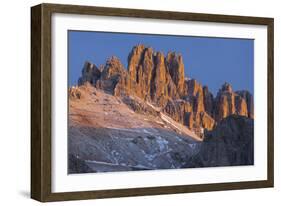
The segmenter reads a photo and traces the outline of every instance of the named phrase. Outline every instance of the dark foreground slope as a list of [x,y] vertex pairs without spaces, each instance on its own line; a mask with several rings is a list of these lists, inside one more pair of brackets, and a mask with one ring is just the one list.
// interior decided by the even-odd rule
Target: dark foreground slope
[[200,150],[198,154],[194,156],[192,163],[194,167],[206,167],[223,166],[254,165],[254,123],[253,119],[241,116],[235,115],[231,115],[221,121],[214,130],[205,134],[205,139],[201,145]]

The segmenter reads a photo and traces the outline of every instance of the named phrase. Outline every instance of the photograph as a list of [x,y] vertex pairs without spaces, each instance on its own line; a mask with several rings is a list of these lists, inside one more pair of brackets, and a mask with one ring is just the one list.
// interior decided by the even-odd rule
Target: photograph
[[241,15],[228,12],[223,13],[183,11],[173,11],[158,9],[147,10],[142,8],[120,7],[102,7],[90,5],[76,5],[43,3],[31,7],[31,57],[30,61],[31,71],[31,130],[30,178],[31,198],[43,202],[125,197],[250,189],[274,187],[274,103],[274,18],[269,17]]
[[169,35],[68,30],[67,36],[68,66],[68,174],[132,171],[193,168],[243,166],[248,165],[254,165],[254,39]]

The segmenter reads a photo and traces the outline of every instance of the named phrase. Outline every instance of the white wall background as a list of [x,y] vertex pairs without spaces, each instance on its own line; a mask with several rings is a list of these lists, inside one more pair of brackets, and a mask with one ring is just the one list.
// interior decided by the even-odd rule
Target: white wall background
[[[41,1],[33,0],[26,1],[18,0],[7,0],[1,2],[0,17],[1,24],[0,39],[0,129],[0,136],[1,140],[0,147],[0,163],[1,167],[0,172],[0,201],[1,205],[27,205],[31,206],[41,204],[33,200],[29,199],[30,171],[30,7],[37,4],[41,3]],[[116,7],[179,11],[254,16],[266,16],[275,18],[275,130],[275,188],[266,189],[244,190],[200,193],[126,198],[118,198],[112,199],[79,201],[47,203],[47,205],[112,205],[178,205],[226,205],[230,206],[245,205],[280,205],[281,195],[281,128],[279,125],[281,122],[281,112],[280,108],[281,100],[281,74],[279,69],[281,65],[281,50],[280,46],[281,30],[281,22],[280,1],[276,0],[186,0],[174,0],[170,1],[158,0],[122,0],[117,1],[111,0],[104,1],[100,0],[82,0],[78,1],[72,0],[59,0],[55,1],[44,1],[47,3],[61,3]]]

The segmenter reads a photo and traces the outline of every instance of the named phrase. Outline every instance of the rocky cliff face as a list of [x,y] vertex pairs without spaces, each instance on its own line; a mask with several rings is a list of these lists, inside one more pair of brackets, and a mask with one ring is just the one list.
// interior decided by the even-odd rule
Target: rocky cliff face
[[254,124],[253,119],[247,118],[243,116],[235,115],[231,115],[219,122],[213,131],[207,133],[203,143],[201,146],[200,151],[193,159],[192,164],[197,167],[199,166],[204,167],[224,166],[235,165],[250,165],[254,164]]
[[214,116],[216,121],[219,121],[226,117],[230,115],[235,114],[248,117],[253,119],[253,102],[252,95],[247,91],[242,91],[234,92],[232,89],[231,85],[227,83],[225,83],[220,90],[217,95],[215,102]]
[[200,151],[200,160],[202,165],[215,166],[240,165],[250,165],[254,164],[254,124],[253,120],[242,116],[235,115],[231,115],[221,121],[216,127],[213,131],[207,133]]
[[184,66],[182,56],[179,54],[174,53],[176,52],[169,52],[167,55],[166,59],[166,63],[167,69],[168,70],[174,84],[176,85],[177,91],[178,92],[180,96],[184,96],[185,83]]
[[215,98],[207,86],[203,86],[194,79],[189,79],[185,76],[185,72],[182,55],[170,52],[165,56],[163,53],[155,51],[150,47],[146,47],[143,45],[138,45],[133,48],[128,57],[128,69],[125,68],[117,57],[112,57],[108,59],[105,65],[99,68],[93,64],[86,62],[83,68],[81,77],[78,82],[79,85],[89,82],[94,86],[116,96],[135,96],[153,104],[176,121],[186,126],[197,134],[203,137],[204,130],[212,130],[217,123],[230,115],[235,114],[252,118],[254,117],[253,98],[251,94],[247,91],[242,91],[234,92],[230,84],[224,83]]
[[204,86],[203,89],[203,93],[204,99],[203,99],[205,111],[211,116],[213,115],[214,103],[214,99],[213,95],[209,90],[207,86]]
[[236,93],[246,101],[248,116],[248,117],[253,119],[254,117],[254,102],[252,94],[248,91],[244,90],[242,91],[237,91]]
[[82,76],[80,77],[78,81],[78,85],[81,85],[85,83],[85,82],[89,82],[94,85],[96,85],[97,80],[100,79],[101,73],[101,72],[97,67],[97,66],[87,61],[86,61],[82,70]]
[[175,63],[182,58],[175,56],[170,55],[165,57],[163,53],[159,52],[154,52],[152,48],[147,48],[142,45],[137,45],[139,46],[135,46],[129,55],[128,60],[128,81],[125,86],[130,93],[134,93],[139,97],[156,103],[157,105],[164,106],[167,102],[169,98],[175,99],[180,97],[177,88],[183,89],[182,79],[178,79],[177,73],[174,71],[174,82],[169,72],[170,72],[169,68],[173,65],[176,65],[177,69],[182,71],[182,75],[180,75],[184,78],[182,61],[177,64]]

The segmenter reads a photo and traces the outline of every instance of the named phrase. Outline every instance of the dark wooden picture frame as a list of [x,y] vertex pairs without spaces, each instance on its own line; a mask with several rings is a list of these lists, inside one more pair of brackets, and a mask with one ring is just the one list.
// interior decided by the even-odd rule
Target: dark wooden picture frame
[[[213,191],[241,189],[260,188],[273,187],[274,181],[274,104],[274,90],[273,53],[274,21],[272,18],[250,17],[207,14],[143,10],[114,8],[68,5],[46,4],[41,4],[31,8],[31,197],[42,202],[99,198],[134,196],[147,195],[154,195],[178,193]],[[51,43],[51,16],[55,13],[61,13],[85,15],[91,15],[146,18],[208,22],[215,22],[239,24],[264,25],[267,26],[267,52],[268,56],[267,63],[268,95],[267,99],[268,103],[268,123],[267,139],[268,143],[267,152],[267,180],[224,183],[206,184],[175,186],[169,186],[142,188],[89,191],[57,193],[53,193],[51,189],[51,180],[52,176],[51,163],[51,124],[52,120],[51,109]]]

